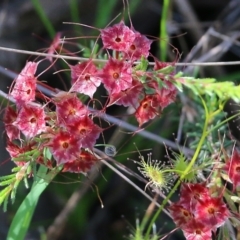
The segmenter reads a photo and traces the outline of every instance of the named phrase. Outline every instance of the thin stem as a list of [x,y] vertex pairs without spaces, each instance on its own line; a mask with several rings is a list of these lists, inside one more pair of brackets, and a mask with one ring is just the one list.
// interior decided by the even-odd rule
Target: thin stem
[[[89,110],[94,111],[101,118],[113,124],[115,124],[129,131],[134,132],[139,135],[151,140],[158,142],[156,143],[164,144],[172,148],[172,149],[179,150],[183,151],[186,155],[192,155],[193,151],[190,149],[177,145],[176,143],[169,140],[161,137],[155,134],[145,130],[140,130],[139,128],[124,121],[116,118],[107,114],[99,112],[99,111],[89,108]],[[46,89],[46,95],[50,97],[52,97],[57,93],[55,92],[50,90],[45,88],[45,87],[38,84],[37,86],[38,90],[44,93],[45,95],[45,91]],[[8,100],[12,102],[16,102],[15,101],[9,94],[7,94],[0,90],[0,96],[1,96]],[[12,72],[12,76],[14,79],[17,75],[13,73]],[[0,72],[4,72],[6,71],[1,71],[1,65],[0,67]]]
[[240,114],[240,112],[226,119],[215,126],[209,130],[208,129],[208,134],[209,134],[213,131],[226,123],[235,118],[239,116]]
[[100,161],[104,164],[113,171],[117,174],[123,179],[131,185],[138,191],[148,199],[152,202],[154,202],[155,205],[159,207],[160,205],[151,197],[144,191],[140,188],[128,178],[114,167],[106,161],[105,160],[102,160]]
[[[24,50],[11,48],[4,47],[0,47],[0,50],[5,51],[18,53],[22,54],[40,56],[45,57],[49,57],[63,59],[70,60],[85,61],[89,60],[89,58],[78,57],[74,57],[65,55],[52,54],[44,53],[37,52]],[[225,66],[236,65],[240,65],[240,61],[228,61],[224,62],[194,62],[178,63],[174,63],[175,66],[203,66],[201,67],[208,66]],[[91,59],[96,63],[103,63],[107,62],[107,60],[99,59]],[[148,64],[152,66],[156,63],[152,62],[148,62],[150,63]],[[140,62],[134,62],[134,64],[140,64]]]

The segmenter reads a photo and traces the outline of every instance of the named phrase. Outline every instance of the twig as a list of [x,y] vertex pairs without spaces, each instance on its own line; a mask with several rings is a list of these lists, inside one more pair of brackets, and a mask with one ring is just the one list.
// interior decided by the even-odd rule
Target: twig
[[[0,50],[5,51],[18,53],[23,54],[39,56],[45,57],[49,57],[63,59],[70,60],[85,61],[89,60],[89,58],[77,57],[75,57],[64,55],[50,54],[37,52],[24,50],[16,49],[12,48],[0,47]],[[173,65],[180,66],[223,66],[236,65],[240,65],[240,61],[227,61],[223,62],[192,62],[180,63],[176,63]],[[102,63],[104,63],[108,60],[98,59],[91,59],[95,62]],[[155,64],[154,62],[150,62],[149,65],[153,65]],[[141,62],[135,62],[135,64],[139,64]]]
[[69,216],[73,211],[80,200],[86,192],[91,185],[92,182],[98,175],[99,166],[93,169],[88,177],[71,196],[65,205],[63,209],[58,215],[55,219],[54,221],[49,227],[47,231],[47,239],[55,240],[59,238],[61,235],[64,229],[64,227]]
[[[99,112],[99,111],[89,108],[92,112],[93,111],[97,112],[98,116],[110,123],[115,124],[129,131],[134,132],[137,134],[146,138],[154,141],[158,143],[167,145],[173,149],[177,150],[181,149],[185,155],[192,155],[193,153],[194,152],[190,149],[185,147],[180,146],[174,142],[171,141],[167,139],[161,137],[157,135],[143,129],[139,129],[139,128],[119,119],[116,118],[107,114]],[[50,89],[46,89],[45,87],[38,84],[37,83],[37,87],[39,91],[50,97],[53,97],[56,93],[58,91],[51,91]],[[18,75],[14,73],[0,66],[0,73],[2,73],[14,79]],[[9,95],[0,90],[0,96],[2,96],[7,99],[13,102],[15,101],[13,99],[9,97]]]

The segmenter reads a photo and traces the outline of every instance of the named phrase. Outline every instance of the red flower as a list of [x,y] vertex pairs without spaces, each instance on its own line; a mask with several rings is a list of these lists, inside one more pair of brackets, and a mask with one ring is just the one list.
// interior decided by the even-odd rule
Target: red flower
[[88,172],[91,168],[98,160],[93,154],[87,151],[82,149],[82,150],[78,157],[74,160],[68,162],[63,165],[63,170],[61,171],[66,172],[83,173],[84,173]]
[[55,98],[56,110],[58,121],[65,126],[66,126],[73,123],[73,122],[86,115],[88,115],[88,111],[86,107],[83,104],[77,97],[75,94],[69,94],[65,95],[60,95]]
[[139,126],[140,126],[151,119],[155,118],[156,116],[160,114],[160,109],[158,99],[156,95],[148,95],[140,102],[140,106],[137,109],[135,113],[135,116],[138,122],[139,122]]
[[233,184],[233,190],[234,192],[239,185],[240,187],[240,156],[237,150],[234,150],[234,151],[231,158],[227,161],[225,166],[224,169],[227,173],[229,177]]
[[67,132],[61,131],[59,131],[51,140],[49,144],[50,150],[58,165],[72,161],[80,154],[81,150],[81,145],[73,135]]
[[174,203],[169,206],[169,208],[170,212],[176,225],[181,227],[188,223],[189,221],[193,219],[193,215],[188,209],[184,208],[181,204],[178,203]]
[[[50,54],[55,54],[56,52],[56,50],[59,46],[61,42],[61,34],[59,31],[55,36],[51,45],[49,48],[47,53]],[[51,62],[52,62],[52,58],[53,57],[49,56],[46,58]]]
[[169,208],[171,214],[176,224],[181,227],[185,235],[186,239],[193,240],[202,240],[211,239],[211,231],[215,232],[217,228],[223,225],[230,214],[225,204],[221,198],[212,198],[209,193],[209,191],[204,184],[197,183],[193,184],[183,184],[180,191],[180,200],[176,203],[171,204]]
[[27,62],[27,63],[21,72],[17,77],[15,80],[15,84],[10,94],[16,101],[17,105],[22,105],[34,100],[35,98],[36,83],[36,79],[34,76],[35,73],[37,69],[38,63],[32,62]]
[[142,91],[143,91],[143,86],[141,82],[133,79],[132,83],[132,87],[128,88],[128,89],[120,91],[119,93],[111,94],[110,96],[110,100],[108,106],[115,104],[120,105],[122,105],[126,107],[129,106],[136,108],[137,105]]
[[36,135],[41,133],[41,132],[45,131],[46,127],[45,118],[45,114],[43,108],[37,105],[24,105],[20,110],[14,124],[19,130],[21,130],[24,135],[29,138],[35,137]]
[[135,38],[135,33],[126,26],[122,20],[120,23],[114,25],[114,26],[106,28],[102,30],[101,31],[101,36],[103,43],[104,47],[107,49],[112,49],[118,51],[126,51],[130,47],[133,42]]
[[[21,156],[19,155],[21,155],[28,152],[29,151],[31,151],[35,146],[32,144],[31,144],[24,146],[19,146],[8,140],[7,143],[6,149],[11,157],[12,158],[17,158]],[[14,161],[14,163],[18,166],[24,166],[26,163],[26,161]]]
[[182,183],[180,193],[181,197],[180,198],[180,203],[187,209],[192,212],[194,212],[196,204],[200,201],[199,200],[205,201],[205,200],[210,198],[209,191],[204,184],[197,183],[193,184],[189,183]]
[[199,201],[196,205],[195,212],[195,217],[206,225],[214,230],[219,227],[223,225],[229,216],[229,212],[227,208],[225,203],[223,202],[221,198],[210,198]]
[[74,66],[70,66],[71,70],[72,86],[70,90],[70,92],[74,92],[73,91],[87,95],[93,98],[93,95],[96,91],[97,87],[101,85],[101,80],[97,75],[98,70],[91,60],[78,64]]
[[[166,107],[175,100],[177,94],[177,90],[175,86],[169,81],[165,80],[163,81],[159,79],[160,83],[159,85],[158,82],[154,80],[149,81],[148,83],[148,87],[153,88],[156,93],[161,109],[163,109]],[[160,85],[162,86],[159,86]]]
[[148,39],[148,38],[136,31],[134,31],[135,35],[135,39],[134,40],[130,46],[127,50],[127,52],[125,48],[126,53],[126,57],[130,59],[132,60],[130,61],[134,61],[140,59],[141,59],[142,56],[146,58],[148,57],[151,43],[152,43],[152,41]]
[[67,128],[70,132],[76,136],[77,136],[78,141],[81,145],[84,148],[88,148],[92,149],[94,147],[95,143],[99,136],[102,131],[102,130],[100,127],[93,123],[93,121],[88,117],[86,116],[81,118],[76,121],[71,125],[67,126]]
[[212,234],[211,230],[208,226],[201,222],[195,219],[191,219],[185,226],[182,230],[183,230],[184,236],[185,236],[187,240],[212,240]]
[[19,139],[20,137],[20,133],[19,129],[15,126],[14,127],[13,123],[16,119],[17,118],[17,114],[14,109],[9,106],[7,107],[6,107],[3,121],[4,121],[6,132],[9,139],[10,140]]
[[109,93],[109,95],[118,93],[132,87],[132,78],[131,65],[128,63],[124,61],[120,61],[112,58],[110,58],[102,70],[102,71],[99,75],[102,79],[104,86],[107,90]]

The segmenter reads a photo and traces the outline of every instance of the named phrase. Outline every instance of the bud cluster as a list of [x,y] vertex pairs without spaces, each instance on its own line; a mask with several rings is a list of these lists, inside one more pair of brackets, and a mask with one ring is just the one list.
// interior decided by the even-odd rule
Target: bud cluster
[[[88,96],[92,100],[95,93],[100,85],[102,84],[106,90],[108,96],[108,100],[106,106],[102,111],[106,111],[106,108],[114,104],[135,109],[134,115],[140,126],[159,115],[164,108],[175,100],[177,91],[170,79],[161,71],[168,65],[160,63],[156,60],[153,71],[147,71],[146,68],[140,67],[142,63],[149,55],[150,46],[152,41],[132,28],[127,27],[123,21],[119,23],[101,30],[101,37],[103,47],[107,52],[108,58],[104,66],[98,66],[92,59],[69,66],[71,73],[71,89],[67,92],[59,92],[50,99],[45,96],[37,90],[38,79],[35,75],[40,62],[27,62],[26,65],[15,80],[14,85],[9,94],[15,100],[15,107],[9,106],[6,109],[4,119],[8,141],[7,149],[17,165],[23,165],[29,160],[24,160],[23,154],[31,151],[35,149],[37,151],[35,161],[49,167],[54,166],[62,166],[64,171],[79,172],[86,173],[97,160],[92,151],[96,142],[103,130],[94,120],[97,116],[95,112],[88,109],[80,99],[79,95],[83,94]],[[49,49],[49,53],[53,53],[60,42],[58,33],[53,46]],[[49,150],[53,158],[46,159],[42,152]],[[38,95],[43,99],[42,103],[37,102]],[[173,69],[170,70],[169,77],[173,73]],[[140,61],[140,65],[136,65],[136,61]],[[17,140],[21,144],[16,144]]]

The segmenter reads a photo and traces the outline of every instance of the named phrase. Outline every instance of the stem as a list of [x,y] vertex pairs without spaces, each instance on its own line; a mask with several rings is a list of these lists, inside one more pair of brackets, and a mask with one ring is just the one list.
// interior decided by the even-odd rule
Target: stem
[[226,119],[215,126],[208,131],[208,135],[210,133],[221,126],[233,119],[239,116],[240,114],[240,112]]
[[159,206],[159,204],[151,197],[144,191],[140,188],[128,178],[114,167],[106,161],[102,159],[101,158],[101,162],[107,166],[113,171],[117,174],[123,179],[131,185],[137,190],[144,196],[152,202],[157,206]]
[[[12,52],[29,55],[33,55],[47,57],[59,58],[64,59],[81,61],[85,61],[89,60],[89,58],[75,57],[65,55],[55,54],[42,53],[34,51],[30,51],[12,48],[2,47],[0,47],[0,50],[5,51]],[[236,65],[240,65],[240,61],[228,61],[224,62],[194,62],[178,63],[174,63],[175,66],[185,66],[183,67],[190,66],[225,66]],[[94,59],[93,57],[92,61],[96,63],[103,63],[107,62],[107,60],[101,59]],[[150,62],[148,63],[150,66],[154,66],[155,64],[155,62]],[[135,64],[139,64],[142,62],[137,61],[133,63]]]
[[[180,184],[181,184],[181,180],[185,177],[196,161],[202,146],[206,137],[207,137],[208,133],[207,129],[209,120],[211,119],[211,116],[210,116],[206,105],[203,99],[201,98],[205,111],[206,118],[205,119],[202,135],[199,142],[196,150],[188,166],[175,185],[168,195],[163,201],[160,207],[151,220],[146,233],[145,240],[149,240],[150,234],[152,227],[152,226],[160,214],[167,203],[168,201],[177,189]],[[144,220],[144,224],[146,222],[145,218]]]

